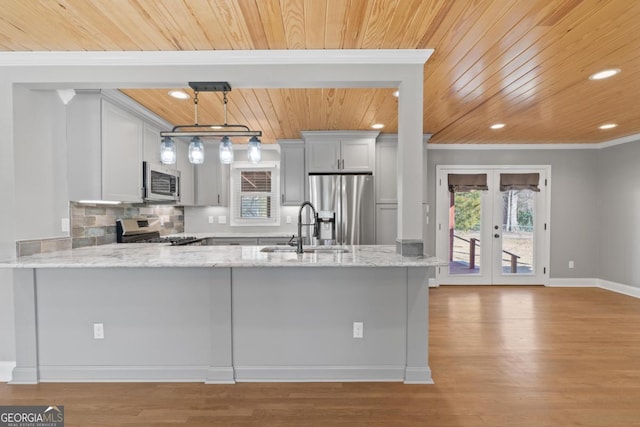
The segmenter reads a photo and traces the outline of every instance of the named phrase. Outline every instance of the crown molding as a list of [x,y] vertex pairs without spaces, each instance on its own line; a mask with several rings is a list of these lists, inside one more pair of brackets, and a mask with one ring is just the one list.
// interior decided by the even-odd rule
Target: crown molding
[[389,64],[420,65],[425,63],[433,53],[433,49],[312,49],[308,50],[229,50],[185,51],[40,51],[18,52],[0,52],[0,66],[36,66],[40,67],[61,66],[111,66],[188,65],[264,65],[321,64]]
[[581,149],[600,149],[599,144],[559,144],[555,143],[543,144],[512,144],[508,143],[498,144],[479,144],[475,143],[465,144],[437,144],[430,143],[426,146],[430,150],[558,150]]
[[640,134],[633,134],[627,136],[618,138],[603,142],[599,144],[600,148],[606,148],[618,145],[620,145],[628,143],[640,141]]

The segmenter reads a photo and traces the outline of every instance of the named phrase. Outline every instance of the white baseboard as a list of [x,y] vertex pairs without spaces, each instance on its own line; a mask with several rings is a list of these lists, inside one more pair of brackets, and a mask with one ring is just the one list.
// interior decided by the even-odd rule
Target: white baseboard
[[600,279],[599,282],[599,286],[600,288],[619,293],[637,298],[640,298],[640,288],[608,281]]
[[11,381],[12,377],[12,372],[15,366],[16,366],[16,362],[14,361],[0,361],[0,382],[7,382]]
[[548,287],[596,287],[614,292],[619,293],[637,298],[640,298],[640,288],[596,278],[550,278]]
[[551,287],[599,287],[599,279],[593,278],[550,278],[548,286]]
[[365,367],[355,366],[234,366],[236,382],[373,382],[400,382],[404,380],[405,374],[405,366],[369,366]]
[[218,383],[233,383],[233,367],[182,366],[40,366],[38,370],[40,382],[195,382]]

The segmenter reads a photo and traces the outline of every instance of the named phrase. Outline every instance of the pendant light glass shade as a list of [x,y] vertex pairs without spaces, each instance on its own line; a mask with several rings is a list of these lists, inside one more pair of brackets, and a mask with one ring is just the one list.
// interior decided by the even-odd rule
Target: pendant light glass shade
[[175,143],[172,139],[168,137],[164,137],[161,142],[160,149],[160,158],[162,164],[175,164],[177,156]]
[[232,144],[231,140],[225,135],[220,141],[219,150],[219,156],[221,164],[229,164],[233,163],[234,157],[233,151]]
[[257,137],[253,136],[248,143],[248,150],[247,152],[248,156],[248,160],[252,163],[259,163],[261,160],[261,142]]
[[204,147],[202,141],[199,137],[194,137],[191,141],[188,148],[188,157],[191,164],[204,164]]

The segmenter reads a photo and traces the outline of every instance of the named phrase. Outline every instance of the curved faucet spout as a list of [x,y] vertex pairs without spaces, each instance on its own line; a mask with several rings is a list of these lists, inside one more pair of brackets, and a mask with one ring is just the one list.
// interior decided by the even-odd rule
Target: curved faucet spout
[[[315,208],[311,202],[306,201],[301,204],[299,209],[298,218],[298,238],[296,252],[298,254],[303,254],[302,235],[302,226],[314,226],[314,230],[312,236],[317,238],[317,213]],[[302,219],[302,213],[305,206],[309,206],[312,211],[313,215],[312,215],[314,222],[307,224],[303,224]]]

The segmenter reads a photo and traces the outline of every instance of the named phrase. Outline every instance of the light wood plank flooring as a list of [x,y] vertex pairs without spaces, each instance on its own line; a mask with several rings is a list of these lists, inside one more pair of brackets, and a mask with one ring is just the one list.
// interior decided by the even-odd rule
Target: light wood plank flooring
[[317,383],[209,385],[198,384],[42,384],[35,386],[11,386],[0,383],[0,404],[61,404],[65,406],[66,426],[153,426],[178,425],[201,426],[554,426],[640,426],[640,300],[594,288],[492,287],[443,287],[430,290],[430,359],[435,385],[405,385],[398,383]]

